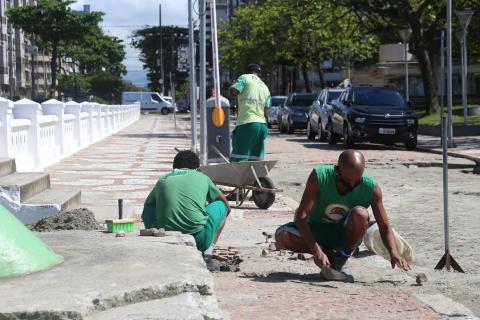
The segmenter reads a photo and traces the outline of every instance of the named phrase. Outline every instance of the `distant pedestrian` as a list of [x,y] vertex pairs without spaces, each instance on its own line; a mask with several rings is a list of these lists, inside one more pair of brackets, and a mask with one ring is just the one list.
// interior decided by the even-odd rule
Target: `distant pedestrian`
[[159,179],[145,201],[142,216],[145,228],[163,228],[167,231],[179,231],[185,234],[192,234],[196,242],[197,249],[207,254],[211,254],[225,224],[226,217],[230,212],[230,207],[225,197],[208,176],[198,171],[200,161],[196,154],[188,150],[178,152],[173,163],[173,170]]
[[236,127],[233,132],[232,137],[232,152],[230,158],[230,162],[250,161],[263,160],[264,156],[264,141],[268,135],[267,120],[268,109],[270,102],[270,93],[268,88],[258,75],[261,71],[259,64],[250,64],[247,68],[247,73],[240,76],[230,88],[230,93],[232,97],[237,97],[237,118]]

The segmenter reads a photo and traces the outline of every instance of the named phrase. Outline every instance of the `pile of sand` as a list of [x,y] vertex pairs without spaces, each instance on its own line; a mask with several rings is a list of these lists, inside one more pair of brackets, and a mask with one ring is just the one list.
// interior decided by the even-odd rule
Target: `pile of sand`
[[95,219],[93,212],[85,208],[80,208],[67,211],[63,212],[58,215],[53,216],[44,218],[40,220],[35,224],[31,226],[31,231],[42,232],[47,232],[65,230],[98,230],[103,228],[99,224]]

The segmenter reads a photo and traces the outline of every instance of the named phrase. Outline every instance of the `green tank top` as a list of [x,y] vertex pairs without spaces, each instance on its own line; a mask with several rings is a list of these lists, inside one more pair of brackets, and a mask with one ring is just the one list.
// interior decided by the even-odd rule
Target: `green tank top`
[[333,165],[324,165],[313,169],[316,173],[318,182],[318,193],[312,211],[309,216],[308,222],[334,224],[342,223],[346,216],[353,207],[360,206],[367,208],[370,206],[371,201],[376,184],[375,180],[364,174],[361,181],[351,192],[344,195],[339,194],[336,185],[336,176]]

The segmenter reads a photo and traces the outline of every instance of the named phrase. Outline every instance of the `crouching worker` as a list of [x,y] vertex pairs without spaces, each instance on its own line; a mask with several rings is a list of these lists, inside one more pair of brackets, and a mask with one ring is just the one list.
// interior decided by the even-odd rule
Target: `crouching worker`
[[196,242],[197,249],[207,255],[212,253],[213,247],[216,243],[225,224],[226,218],[230,212],[230,207],[225,197],[208,176],[198,171],[200,164],[199,159],[195,153],[187,150],[178,153],[174,159],[173,171],[161,177],[145,201],[142,216],[146,228],[163,228],[167,231],[179,231],[185,234],[191,234]]
[[321,268],[323,276],[328,280],[336,280],[353,282],[353,276],[346,265],[348,259],[359,245],[368,227],[369,219],[367,208],[371,206],[384,244],[390,254],[392,268],[396,265],[405,270],[411,269],[408,262],[399,254],[392,229],[389,224],[387,216],[382,199],[382,193],[378,184],[371,178],[364,174],[365,162],[363,155],[359,151],[347,150],[340,155],[337,166],[322,166],[315,168],[308,178],[305,190],[299,207],[295,215],[295,220],[278,228],[275,235],[278,248],[291,250],[297,252],[311,253],[317,266]]

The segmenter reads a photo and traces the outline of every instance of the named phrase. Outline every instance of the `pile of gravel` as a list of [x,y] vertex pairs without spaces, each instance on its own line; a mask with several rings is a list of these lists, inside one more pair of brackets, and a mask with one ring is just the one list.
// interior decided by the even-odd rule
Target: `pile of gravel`
[[35,224],[31,228],[32,231],[41,232],[47,232],[65,230],[98,230],[103,228],[99,224],[95,219],[93,212],[85,208],[79,208],[63,212],[57,215],[44,218],[40,220]]

